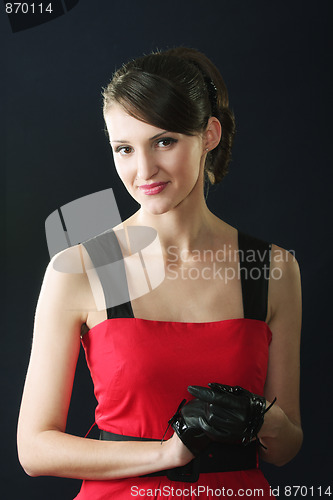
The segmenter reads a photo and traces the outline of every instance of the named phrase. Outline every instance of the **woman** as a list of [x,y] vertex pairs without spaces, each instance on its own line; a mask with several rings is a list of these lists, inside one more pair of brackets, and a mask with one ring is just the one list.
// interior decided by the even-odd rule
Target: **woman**
[[[217,184],[226,174],[235,129],[234,118],[229,108],[227,91],[221,76],[209,59],[194,49],[178,48],[140,58],[125,65],[117,72],[104,92],[104,115],[117,171],[129,193],[140,205],[140,209],[122,225],[61,254],[48,268],[37,308],[33,348],[21,407],[18,434],[20,460],[27,473],[33,476],[50,475],[85,479],[78,499],[128,498],[132,496],[166,498],[174,496],[209,498],[221,495],[223,487],[236,497],[247,489],[261,488],[266,498],[270,497],[269,487],[257,465],[257,454],[275,465],[283,465],[297,454],[302,441],[299,407],[299,354],[301,303],[299,268],[295,259],[281,248],[244,235],[212,214],[205,203],[204,185],[207,180]],[[161,285],[124,302],[105,298],[105,310],[97,310],[93,281],[87,269],[95,268],[105,296],[118,283],[103,279],[101,267],[106,260],[119,262],[131,253],[128,236],[137,227],[151,227],[157,232],[163,257],[165,276]],[[99,441],[65,434],[65,427],[81,336],[97,397],[96,422],[102,433]],[[75,266],[79,259],[86,273],[59,272],[59,260]],[[138,270],[126,268],[128,287],[136,283]],[[149,264],[159,257],[153,249],[146,257]],[[183,398],[189,401],[176,411]],[[171,423],[161,443],[169,418]]]

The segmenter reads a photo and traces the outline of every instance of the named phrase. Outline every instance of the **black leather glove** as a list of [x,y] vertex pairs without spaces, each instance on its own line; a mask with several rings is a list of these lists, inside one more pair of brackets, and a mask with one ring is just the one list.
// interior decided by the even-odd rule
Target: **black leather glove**
[[[207,436],[212,440],[227,443],[241,443],[246,444],[256,437],[264,421],[264,414],[270,407],[266,410],[266,399],[238,386],[232,386],[215,383],[209,383],[209,387],[193,386],[188,386],[188,391],[200,401],[205,404],[204,410],[198,418],[198,423]],[[196,403],[200,408],[200,404]]]
[[204,419],[205,413],[206,403],[196,399],[190,401],[186,404],[186,400],[184,399],[173,416],[168,422],[172,427],[178,436],[184,444],[192,453],[195,456],[199,455],[211,442],[211,440],[201,426],[201,419]]

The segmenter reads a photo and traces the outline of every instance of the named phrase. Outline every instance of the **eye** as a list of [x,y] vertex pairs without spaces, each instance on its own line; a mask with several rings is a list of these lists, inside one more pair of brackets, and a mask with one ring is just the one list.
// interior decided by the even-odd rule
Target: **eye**
[[157,143],[156,142],[158,148],[166,148],[178,142],[176,139],[169,137],[165,137],[163,138],[158,140]]
[[120,146],[115,149],[115,153],[119,153],[119,154],[124,156],[128,155],[132,153],[133,149],[131,146]]

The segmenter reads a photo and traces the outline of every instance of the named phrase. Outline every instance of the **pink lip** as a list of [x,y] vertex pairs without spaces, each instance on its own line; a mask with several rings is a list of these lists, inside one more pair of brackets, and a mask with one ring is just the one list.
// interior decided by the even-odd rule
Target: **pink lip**
[[149,184],[146,185],[142,185],[138,186],[141,191],[143,191],[144,194],[149,195],[153,195],[158,194],[162,191],[163,191],[166,186],[167,186],[168,182],[158,182]]

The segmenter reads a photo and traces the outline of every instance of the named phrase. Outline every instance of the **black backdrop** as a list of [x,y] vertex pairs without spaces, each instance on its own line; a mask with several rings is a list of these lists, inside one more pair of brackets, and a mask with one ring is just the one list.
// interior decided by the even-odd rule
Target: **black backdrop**
[[[3,8],[0,18],[1,44],[4,48],[5,88],[2,95],[5,112],[1,113],[2,143],[5,147],[6,173],[6,242],[7,246],[6,325],[2,334],[2,451],[2,499],[72,499],[79,488],[79,481],[54,478],[28,478],[17,461],[15,438],[17,417],[31,343],[34,310],[48,257],[44,228],[45,218],[58,207],[87,194],[113,187],[122,218],[126,218],[136,207],[116,177],[108,144],[103,132],[100,90],[108,81],[114,69],[126,60],[158,48],[162,49],[181,44],[198,48],[212,58],[224,76],[237,120],[237,134],[230,172],[220,187],[212,188],[207,202],[215,213],[239,229],[295,251],[302,272],[304,313],[303,318],[301,404],[305,437],[302,450],[292,462],[282,468],[263,464],[265,472],[273,487],[280,486],[280,498],[284,498],[283,486],[308,486],[307,496],[319,497],[319,490],[312,493],[310,486],[325,488],[332,483],[332,406],[331,373],[332,339],[329,319],[330,185],[331,82],[329,78],[331,13],[330,1],[313,2],[298,0],[274,2],[265,0],[155,1],[80,0],[68,13],[40,26],[13,33]],[[91,382],[81,355],[68,422],[68,431],[83,436],[93,420],[94,399],[91,395]]]

